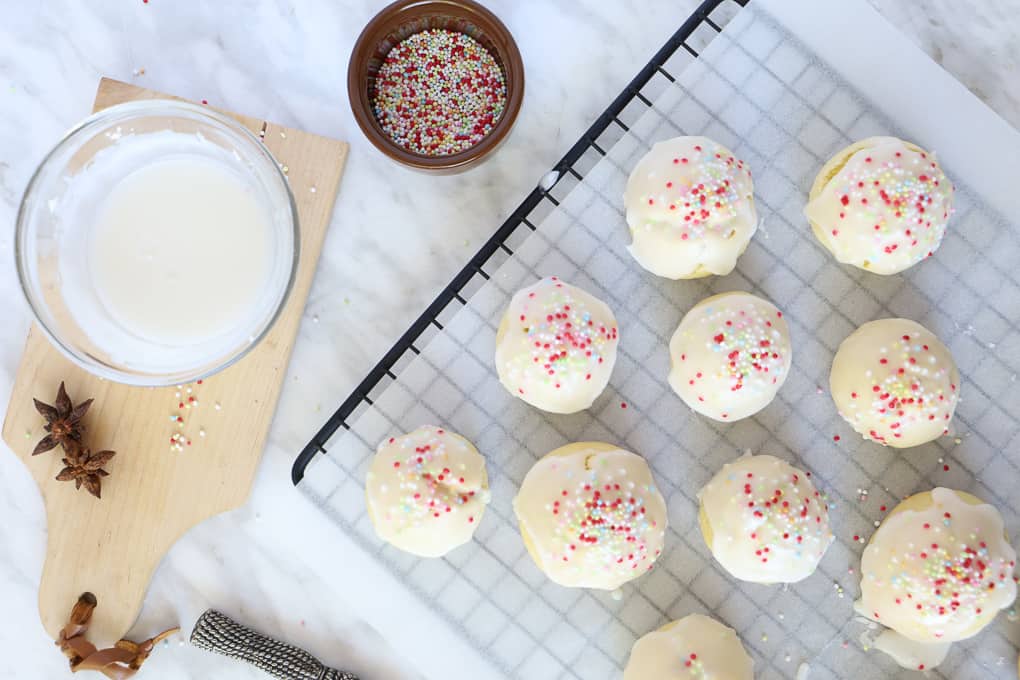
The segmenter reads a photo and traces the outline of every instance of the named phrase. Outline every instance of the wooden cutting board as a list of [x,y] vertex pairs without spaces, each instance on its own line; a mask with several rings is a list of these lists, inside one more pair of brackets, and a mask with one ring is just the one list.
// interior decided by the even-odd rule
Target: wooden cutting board
[[[48,540],[39,596],[40,615],[47,633],[55,638],[80,594],[88,590],[99,598],[89,636],[102,647],[122,637],[136,620],[153,571],[174,542],[188,529],[207,518],[245,503],[261,456],[330,218],[349,146],[345,143],[238,115],[233,116],[253,132],[262,135],[266,146],[286,169],[298,208],[301,236],[299,268],[293,290],[281,316],[264,340],[238,363],[201,383],[179,389],[130,387],[97,379],[74,365],[53,347],[38,327],[31,327],[3,426],[3,438],[31,472],[42,493],[47,514]],[[93,449],[113,449],[118,453],[106,468],[111,475],[103,480],[101,500],[54,478],[62,467],[60,449],[33,457],[29,454],[44,435],[44,422],[33,406],[33,396],[52,405],[61,379],[76,404],[92,396],[96,400],[85,420]],[[173,97],[103,78],[95,100],[95,110],[130,100]],[[182,451],[171,451],[170,437],[179,432],[185,439]],[[171,421],[180,414],[183,424]]]

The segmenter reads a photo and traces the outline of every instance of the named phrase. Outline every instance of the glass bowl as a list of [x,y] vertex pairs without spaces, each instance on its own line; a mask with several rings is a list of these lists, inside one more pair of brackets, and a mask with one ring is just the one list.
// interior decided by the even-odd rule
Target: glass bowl
[[[235,120],[205,107],[171,100],[146,100],[117,105],[96,113],[71,130],[44,159],[28,184],[18,213],[15,238],[16,266],[22,289],[41,329],[66,356],[91,374],[120,383],[148,386],[176,385],[208,377],[239,360],[265,336],[278,317],[292,288],[299,258],[299,226],[294,198],[279,165],[259,139]],[[123,245],[144,239],[155,244],[143,254]],[[153,206],[168,204],[175,209],[152,216]],[[135,230],[131,215],[149,214]],[[180,298],[167,305],[165,294],[179,290]],[[186,275],[178,290],[168,282]],[[181,229],[165,229],[179,216]],[[129,182],[136,194],[125,193]]]

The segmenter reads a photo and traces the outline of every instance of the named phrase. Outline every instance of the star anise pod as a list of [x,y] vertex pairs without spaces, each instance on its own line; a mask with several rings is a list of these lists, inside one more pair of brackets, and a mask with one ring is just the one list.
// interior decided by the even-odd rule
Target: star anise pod
[[101,479],[110,474],[101,468],[116,455],[114,451],[107,450],[91,453],[88,447],[75,445],[73,453],[69,453],[69,457],[63,458],[64,467],[56,477],[56,481],[75,481],[76,489],[80,489],[83,484],[87,491],[97,498],[101,498]]
[[94,399],[89,399],[76,406],[72,406],[72,402],[65,389],[63,380],[59,387],[55,404],[51,406],[42,402],[37,399],[33,399],[36,408],[46,421],[44,428],[48,433],[37,445],[33,451],[32,456],[46,452],[60,445],[69,453],[76,447],[80,445],[84,431],[84,427],[81,421]]

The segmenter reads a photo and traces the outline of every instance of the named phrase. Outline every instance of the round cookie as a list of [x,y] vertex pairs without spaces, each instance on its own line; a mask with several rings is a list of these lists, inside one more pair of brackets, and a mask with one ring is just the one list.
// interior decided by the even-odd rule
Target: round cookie
[[616,358],[619,335],[616,319],[607,305],[585,291],[553,277],[546,277],[514,294],[497,330],[495,360],[499,379],[509,392],[535,407],[552,413],[569,414],[588,408],[607,386]]
[[812,187],[805,213],[818,240],[841,262],[878,274],[894,274],[905,270],[934,253],[940,245],[953,210],[954,188],[933,156],[917,146],[894,137],[872,137],[860,141],[841,150],[823,166]]
[[424,557],[438,557],[469,541],[482,517],[490,497],[485,461],[472,444],[461,436],[435,426],[423,426],[405,435],[388,438],[380,444],[368,470],[365,489],[368,513],[379,538],[404,551]]
[[629,250],[641,266],[656,275],[672,279],[687,279],[730,273],[759,225],[753,198],[753,183],[750,169],[729,150],[711,139],[697,136],[682,136],[658,142],[637,164],[629,176],[624,197],[627,221],[632,239]]
[[699,413],[722,422],[732,422],[755,414],[771,402],[788,376],[792,356],[789,331],[781,312],[769,302],[748,293],[733,292],[713,296],[701,301],[684,316],[670,342],[670,372],[668,378],[670,385],[686,404]]
[[553,581],[563,586],[613,590],[650,570],[662,551],[667,523],[666,504],[653,479],[646,461],[638,455],[602,442],[581,442],[567,445],[551,452],[538,461],[527,474],[513,503],[523,540],[536,565]]
[[633,646],[622,680],[690,680],[694,678],[729,680],[753,680],[753,661],[747,653],[735,631],[712,618],[698,614],[691,614],[642,637]]
[[1013,573],[1016,563],[1016,553],[1007,540],[1001,515],[995,508],[966,493],[944,488],[909,496],[884,519],[861,556],[861,599],[855,606],[860,613],[912,640],[925,643],[945,643],[966,639],[976,634],[993,620],[998,611],[1011,605],[1018,593]]
[[924,444],[946,434],[959,397],[959,373],[949,351],[934,334],[916,322],[907,319],[889,318],[865,323],[842,342],[833,360],[830,378],[830,391],[840,415],[863,437],[884,445],[903,448]]
[[702,534],[714,557],[730,574],[741,580],[758,583],[793,583],[804,579],[813,573],[834,538],[830,528],[827,504],[810,480],[810,475],[775,457],[769,455],[745,456],[725,465],[699,493],[699,518]]

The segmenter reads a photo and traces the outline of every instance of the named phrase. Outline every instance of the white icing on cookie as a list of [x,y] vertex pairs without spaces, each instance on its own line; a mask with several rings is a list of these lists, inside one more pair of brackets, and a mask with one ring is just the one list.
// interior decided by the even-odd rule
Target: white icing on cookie
[[886,629],[874,640],[874,648],[887,654],[902,667],[912,670],[929,670],[941,664],[947,655],[953,643],[921,642],[911,640],[890,629]]
[[731,272],[756,230],[758,221],[753,198],[753,184],[750,169],[729,150],[711,139],[695,136],[674,138],[659,142],[639,161],[629,176],[624,197],[626,216],[632,239],[629,250],[642,267],[657,275],[673,279],[684,279]]
[[830,391],[840,415],[863,437],[888,446],[903,448],[924,444],[946,433],[959,398],[960,378],[951,354],[933,333],[914,321],[893,318],[874,321],[862,325],[841,344],[834,358],[830,378]]
[[923,642],[952,642],[973,636],[990,623],[998,611],[1011,605],[1018,594],[1014,576],[1017,555],[1005,538],[1002,516],[992,505],[970,503],[956,491],[937,487],[925,498],[911,497],[886,517],[864,551],[861,566],[861,599],[856,608],[860,613],[912,640]]
[[613,590],[650,570],[662,551],[667,520],[665,501],[656,486],[646,461],[635,454],[601,442],[583,442],[562,447],[543,457],[529,471],[513,504],[523,537],[534,560],[550,579],[563,586]]
[[619,336],[616,319],[607,305],[585,291],[553,277],[547,277],[517,292],[513,297],[498,329],[495,362],[501,383],[514,395],[537,408],[554,413],[573,413],[589,407],[607,385],[615,363]]
[[685,315],[670,342],[671,369],[668,379],[673,390],[695,411],[719,421],[731,422],[753,415],[771,402],[788,376],[792,355],[788,327],[779,310],[769,302],[748,293],[734,292],[710,297],[700,302]]
[[406,435],[388,438],[380,444],[370,466],[366,480],[366,498],[370,517],[380,538],[405,551],[425,557],[441,556],[470,540],[484,512],[490,496],[484,459],[470,442],[458,435],[434,426],[424,426]]
[[642,637],[634,644],[624,675],[624,680],[753,680],[753,661],[744,648],[735,631],[712,618],[699,614],[691,614]]
[[931,153],[894,137],[872,137],[856,143],[840,151],[823,168],[816,179],[805,212],[819,241],[840,261],[879,274],[895,274],[912,266],[938,249],[953,210],[954,188]]
[[725,465],[699,493],[702,529],[713,555],[725,569],[738,579],[760,583],[793,583],[812,575],[833,539],[826,502],[810,481],[810,475],[771,455],[747,455]]

